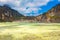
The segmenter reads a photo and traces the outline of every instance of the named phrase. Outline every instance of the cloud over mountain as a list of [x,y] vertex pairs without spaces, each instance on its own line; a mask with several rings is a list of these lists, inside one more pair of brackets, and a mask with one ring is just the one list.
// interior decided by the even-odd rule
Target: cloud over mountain
[[47,5],[48,1],[49,2],[53,0],[0,0],[0,5],[8,4],[10,7],[20,12],[25,15],[30,14],[33,12],[34,13],[38,15],[38,11],[43,9],[39,7],[46,5]]

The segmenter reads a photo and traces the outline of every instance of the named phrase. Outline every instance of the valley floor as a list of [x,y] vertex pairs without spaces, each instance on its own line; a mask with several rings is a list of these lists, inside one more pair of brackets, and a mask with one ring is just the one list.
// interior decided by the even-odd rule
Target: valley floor
[[60,23],[26,23],[20,22],[22,23],[18,22],[5,22],[7,23],[2,22],[1,24],[0,22],[0,40],[60,40]]

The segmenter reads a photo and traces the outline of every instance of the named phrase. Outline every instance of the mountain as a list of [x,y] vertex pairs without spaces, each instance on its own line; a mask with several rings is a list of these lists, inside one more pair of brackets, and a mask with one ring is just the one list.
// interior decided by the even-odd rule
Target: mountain
[[17,11],[13,9],[12,9],[7,5],[0,6],[0,21],[21,21],[34,22],[38,22],[43,23],[41,22],[46,23],[60,23],[60,4],[58,4],[46,12],[40,15],[36,16],[25,16],[21,14]]
[[36,16],[25,16],[21,19],[18,21],[25,21],[30,22],[34,22],[47,23],[60,23],[60,4],[58,4],[46,12],[40,15]]
[[0,21],[12,21],[20,19],[21,17],[25,17],[17,11],[13,9],[10,8],[9,5],[2,5],[4,6],[0,6]]
[[[37,20],[39,20],[40,22],[48,22],[48,23],[60,23],[60,4],[58,4],[49,10],[48,10],[48,12],[44,13],[44,14],[40,15],[35,18],[39,18]],[[40,20],[41,20],[41,21]]]

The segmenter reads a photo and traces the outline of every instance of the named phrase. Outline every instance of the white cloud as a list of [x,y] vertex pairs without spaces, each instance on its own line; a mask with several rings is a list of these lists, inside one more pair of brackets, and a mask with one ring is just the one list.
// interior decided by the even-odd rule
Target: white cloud
[[0,0],[0,2],[5,3],[12,2],[12,0]]
[[26,4],[27,7],[32,7],[37,6],[33,3],[28,2],[30,3]]
[[15,6],[19,6],[21,1],[17,0],[0,0],[0,2],[2,5],[6,4],[10,5],[8,4],[11,4]]
[[7,0],[0,0],[0,2],[5,2]]
[[25,12],[25,13],[29,13],[33,11],[34,13],[38,13],[38,10],[41,10],[41,8],[28,8],[30,9],[26,9]]
[[52,0],[35,0],[32,2],[28,2],[28,0],[26,2],[26,4],[25,2],[23,6],[26,7],[30,7],[23,12],[27,13],[25,14],[30,13],[33,11],[36,15],[38,12],[38,10],[42,10],[43,9],[37,7],[40,6],[48,5],[46,4]]
[[[48,2],[50,2],[51,0],[0,0],[0,2],[1,4],[0,5],[4,5],[4,4],[7,4],[10,5],[12,8],[19,11],[19,12],[29,13],[31,12],[34,11],[34,13],[37,13],[38,12],[38,10],[43,10],[41,8],[38,8],[38,6],[43,6],[43,5],[47,5]],[[30,7],[28,9],[25,8]],[[12,7],[12,4],[14,7]],[[11,4],[11,5],[10,4]]]
[[39,6],[48,5],[46,4],[52,0],[35,0],[32,2],[26,2],[26,6],[32,7]]

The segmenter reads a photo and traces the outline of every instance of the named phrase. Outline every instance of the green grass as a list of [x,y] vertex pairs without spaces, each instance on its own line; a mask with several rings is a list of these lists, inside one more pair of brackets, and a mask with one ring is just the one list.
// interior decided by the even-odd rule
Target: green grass
[[60,23],[31,23],[17,22],[3,22],[1,23],[0,24],[0,40],[60,40]]

